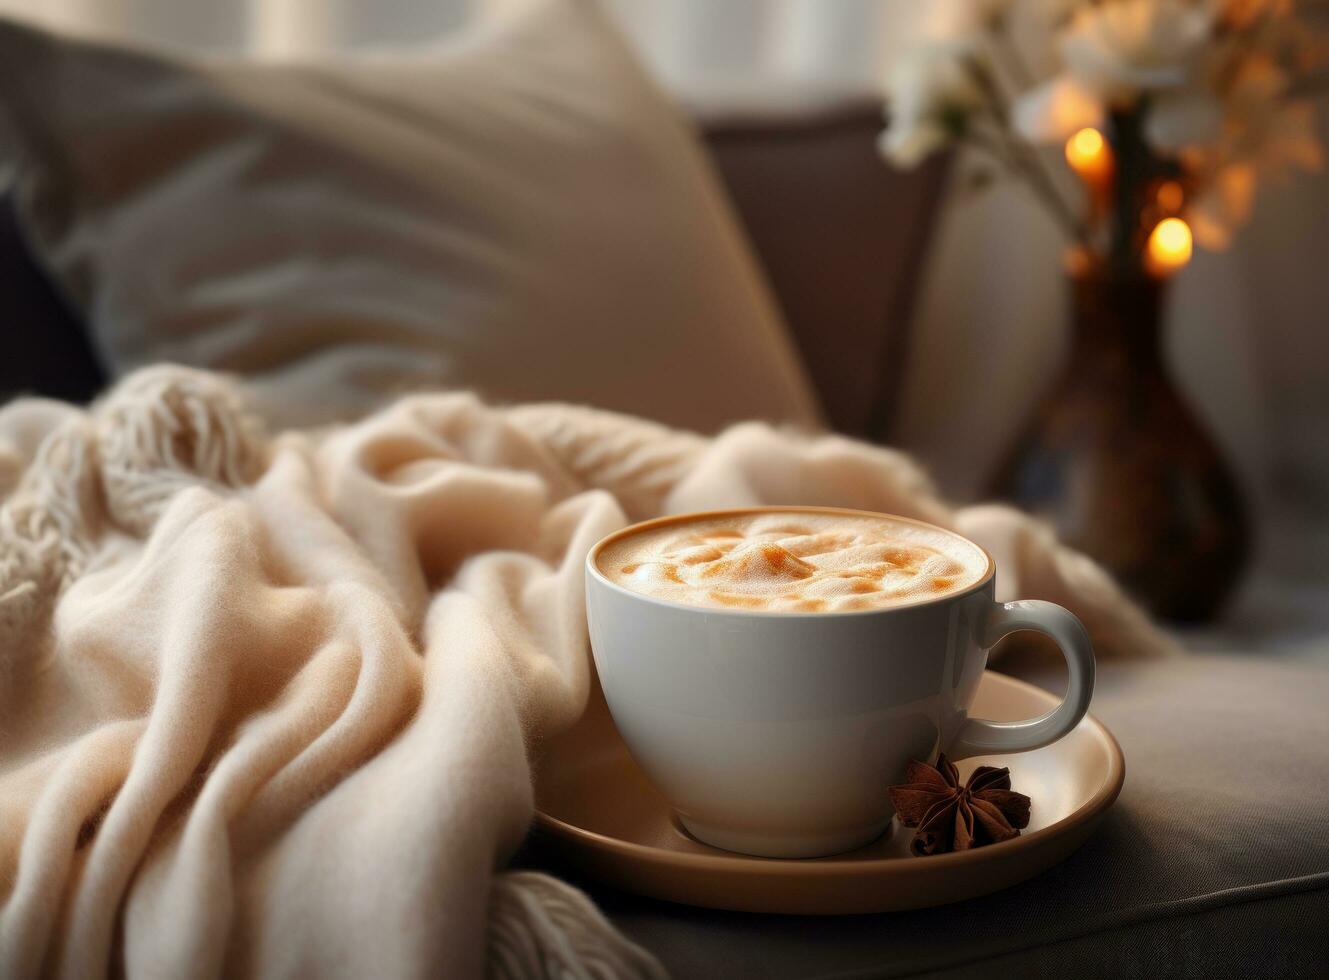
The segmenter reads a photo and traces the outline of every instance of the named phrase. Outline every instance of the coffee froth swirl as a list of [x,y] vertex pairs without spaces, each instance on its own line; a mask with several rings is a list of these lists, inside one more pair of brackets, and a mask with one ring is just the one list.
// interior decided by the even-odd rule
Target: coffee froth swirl
[[609,542],[598,555],[596,565],[609,580],[632,591],[662,599],[708,607],[780,612],[829,612],[883,608],[959,592],[980,580],[987,570],[987,556],[963,538],[935,528],[886,517],[790,510],[749,512],[663,523]]

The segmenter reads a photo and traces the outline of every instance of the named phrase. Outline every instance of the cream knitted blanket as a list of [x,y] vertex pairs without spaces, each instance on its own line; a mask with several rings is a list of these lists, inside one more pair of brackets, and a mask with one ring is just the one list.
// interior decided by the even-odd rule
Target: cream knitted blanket
[[1045,531],[1006,508],[947,509],[905,456],[840,438],[789,434],[752,422],[709,440],[599,411],[556,405],[495,408],[460,393],[411,397],[350,428],[266,437],[231,383],[217,376],[165,366],[131,376],[88,412],[43,401],[19,401],[0,412],[0,977],[135,976],[660,976],[658,964],[615,932],[581,894],[540,874],[501,872],[533,815],[529,747],[578,718],[589,686],[581,562],[593,541],[629,521],[658,513],[765,502],[844,505],[907,514],[957,528],[993,550],[1002,570],[999,591],[1060,601],[1081,615],[1101,652],[1162,650],[1164,642],[1093,564],[1058,547]]

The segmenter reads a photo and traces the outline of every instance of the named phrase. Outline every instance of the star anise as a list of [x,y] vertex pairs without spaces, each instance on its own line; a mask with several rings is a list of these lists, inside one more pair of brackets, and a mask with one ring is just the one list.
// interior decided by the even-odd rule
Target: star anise
[[915,855],[929,855],[953,850],[961,851],[1016,837],[1029,822],[1030,798],[1011,790],[1009,769],[984,766],[977,767],[964,786],[960,784],[958,769],[942,753],[935,767],[914,760],[906,767],[906,782],[889,788],[890,798],[904,826],[917,829],[909,847]]

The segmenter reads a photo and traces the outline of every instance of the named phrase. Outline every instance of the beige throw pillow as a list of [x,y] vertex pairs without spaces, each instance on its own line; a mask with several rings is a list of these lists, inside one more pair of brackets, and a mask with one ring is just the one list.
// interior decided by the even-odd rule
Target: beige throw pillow
[[57,37],[0,21],[0,107],[18,163],[14,188],[30,242],[90,324],[101,353],[116,374],[160,359],[241,373],[279,424],[313,423],[358,414],[400,390],[470,386],[497,400],[555,399],[594,404],[706,431],[743,416],[816,422],[815,402],[777,313],[694,134],[593,7],[573,0],[538,0],[433,52],[304,66],[190,62]]

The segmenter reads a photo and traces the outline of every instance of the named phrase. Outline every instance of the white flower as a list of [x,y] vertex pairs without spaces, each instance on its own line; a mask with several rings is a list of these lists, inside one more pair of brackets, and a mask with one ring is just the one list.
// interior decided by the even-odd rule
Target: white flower
[[1175,0],[1113,0],[1079,6],[1056,40],[1065,70],[1054,78],[1023,93],[1013,104],[1011,124],[1028,139],[1041,142],[1062,141],[1085,126],[1101,127],[1107,106],[1128,104],[1145,92],[1155,96],[1159,108],[1150,116],[1159,148],[1176,149],[1205,132],[1212,137],[1214,124],[1221,118],[1221,108],[1194,97],[1188,86],[1197,76],[1211,35],[1212,12],[1204,6]]
[[879,148],[886,157],[902,168],[912,168],[932,153],[952,142],[963,130],[967,117],[986,103],[986,96],[976,74],[977,55],[972,44],[966,41],[948,41],[917,49],[904,56],[891,74],[886,91],[890,97],[888,127],[879,140]]
[[1128,104],[1141,94],[1182,85],[1190,78],[1211,36],[1212,14],[1207,7],[1175,0],[1117,0],[1080,7],[1059,39],[1059,51],[1070,75],[1083,87],[1108,104]]
[[1090,92],[1069,76],[1063,75],[1028,90],[1016,99],[1011,110],[1011,126],[1025,138],[1035,142],[1062,142],[1081,129],[1087,127],[1102,128],[1105,114],[1102,103]]

